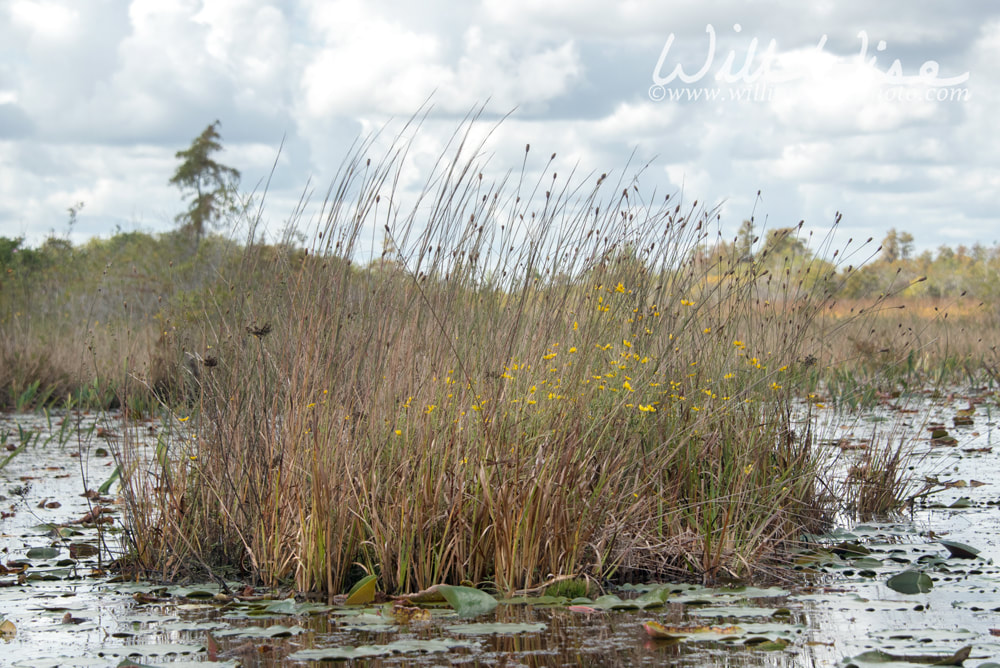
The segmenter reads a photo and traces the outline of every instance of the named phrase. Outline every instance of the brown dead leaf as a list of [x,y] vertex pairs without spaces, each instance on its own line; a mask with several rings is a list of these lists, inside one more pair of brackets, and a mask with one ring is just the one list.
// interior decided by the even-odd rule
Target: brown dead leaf
[[713,633],[721,635],[737,635],[743,633],[743,629],[735,625],[726,627],[712,626],[685,627],[667,626],[655,621],[643,622],[643,626],[649,636],[654,638],[669,639],[677,639],[684,636],[702,633]]

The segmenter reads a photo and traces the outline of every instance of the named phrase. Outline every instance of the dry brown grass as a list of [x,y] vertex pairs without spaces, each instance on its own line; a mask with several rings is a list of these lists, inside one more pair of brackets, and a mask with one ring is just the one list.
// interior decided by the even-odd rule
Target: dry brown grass
[[[750,576],[828,510],[817,496],[809,426],[794,424],[790,407],[803,374],[811,321],[828,299],[785,276],[764,279],[762,267],[738,266],[731,256],[688,262],[707,235],[712,212],[644,199],[630,181],[611,186],[604,177],[568,186],[555,179],[509,189],[480,181],[473,148],[458,150],[430,175],[421,216],[390,215],[382,256],[359,262],[361,233],[384,223],[401,149],[369,162],[364,144],[344,165],[307,252],[246,250],[239,272],[222,277],[231,290],[205,303],[185,340],[200,341],[195,418],[189,440],[163,435],[163,456],[152,471],[141,463],[136,440],[123,458],[131,551],[138,567],[171,577],[185,568],[234,569],[270,584],[292,583],[297,590],[339,593],[355,567],[377,572],[386,590],[407,592],[439,582],[490,582],[503,593],[532,587],[556,574],[610,576],[622,567],[680,571],[707,579]],[[683,543],[683,548],[663,553],[658,546]]]

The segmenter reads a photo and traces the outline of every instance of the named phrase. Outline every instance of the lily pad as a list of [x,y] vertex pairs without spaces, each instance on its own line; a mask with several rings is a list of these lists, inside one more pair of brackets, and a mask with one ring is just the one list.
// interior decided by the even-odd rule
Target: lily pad
[[317,603],[307,602],[297,602],[294,598],[290,598],[272,601],[261,607],[250,610],[246,615],[251,617],[298,616],[314,614],[328,611],[330,606]]
[[205,651],[205,647],[200,644],[188,644],[154,643],[141,645],[130,645],[123,647],[105,647],[104,652],[109,655],[129,657],[133,656],[148,657],[162,657],[195,654]]
[[322,661],[358,659],[396,654],[445,652],[458,647],[473,647],[477,645],[470,641],[447,639],[434,639],[428,640],[411,639],[397,641],[383,645],[371,645],[354,647],[350,646],[300,650],[291,654],[286,658],[292,661]]
[[273,625],[268,627],[248,627],[227,629],[215,632],[214,636],[221,637],[235,636],[239,637],[262,638],[281,638],[290,637],[302,634],[307,630],[302,627],[297,625],[289,627],[281,625]]
[[447,585],[442,584],[437,586],[437,591],[441,593],[453,609],[462,617],[473,617],[490,612],[497,607],[498,603],[497,599],[483,591],[471,587]]
[[473,623],[471,624],[464,624],[452,625],[445,627],[445,631],[461,635],[481,635],[504,634],[536,633],[545,630],[546,623]]
[[57,557],[60,551],[59,548],[53,547],[34,547],[27,550],[26,555],[27,559],[51,559]]
[[697,608],[689,611],[690,615],[702,617],[735,618],[753,618],[757,617],[766,618],[774,616],[779,609],[777,608],[765,608],[749,606],[726,606],[716,607]]
[[967,646],[950,655],[944,654],[895,654],[879,650],[868,651],[854,657],[854,661],[859,661],[870,663],[904,662],[908,663],[941,666],[961,666],[965,660],[970,657],[972,646]]
[[742,635],[745,631],[739,626],[720,627],[714,626],[683,627],[667,626],[655,621],[648,621],[643,623],[643,627],[649,637],[666,640],[681,640],[692,637],[702,640],[718,640],[722,638],[732,638]]
[[599,597],[588,605],[600,610],[628,610],[643,609],[662,606],[671,594],[671,590],[666,587],[659,587],[648,591],[633,599],[625,599],[613,594],[607,594]]
[[871,553],[870,549],[856,542],[844,541],[830,548],[833,553],[842,557],[857,557],[866,556]]
[[545,595],[534,597],[517,597],[508,599],[504,599],[499,602],[505,605],[531,605],[536,607],[543,606],[563,606],[570,602],[570,599],[562,596],[554,596]]
[[972,559],[976,557],[979,554],[980,550],[966,544],[950,541],[937,541],[949,551],[951,557],[955,558]]
[[933,582],[929,576],[925,573],[910,569],[889,578],[886,583],[892,590],[905,594],[915,594],[928,592],[933,586]]

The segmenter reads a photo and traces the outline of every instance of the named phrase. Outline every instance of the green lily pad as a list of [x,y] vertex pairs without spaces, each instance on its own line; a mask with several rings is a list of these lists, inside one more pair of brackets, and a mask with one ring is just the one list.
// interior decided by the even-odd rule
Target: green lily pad
[[545,630],[546,623],[472,623],[470,624],[464,624],[452,625],[445,627],[445,631],[461,635],[481,635],[504,634],[536,633]]
[[634,599],[628,600],[624,600],[618,596],[613,594],[605,594],[587,604],[596,609],[603,610],[632,609],[638,609],[639,606],[636,604]]
[[155,643],[140,645],[130,645],[123,647],[107,647],[103,650],[107,655],[129,657],[135,656],[146,657],[160,657],[195,654],[205,651],[204,646],[199,644],[187,644]]
[[[244,613],[246,616],[259,618],[264,617],[301,616],[325,612],[330,610],[330,606],[322,604],[309,602],[299,602],[291,598],[272,601],[261,607],[255,607]],[[240,612],[236,612],[234,616],[242,616]]]
[[176,586],[166,587],[166,591],[171,595],[177,597],[182,597],[194,599],[211,599],[222,591],[218,588]]
[[307,630],[302,627],[297,625],[289,627],[281,625],[274,625],[267,627],[249,627],[226,629],[213,633],[217,637],[226,637],[231,636],[257,638],[279,638],[290,637],[302,634]]
[[839,556],[844,557],[866,556],[871,553],[870,549],[856,542],[844,541],[830,548],[830,551]]
[[57,557],[60,551],[58,547],[34,547],[27,550],[26,555],[27,559],[51,559]]
[[536,607],[555,606],[564,606],[570,603],[570,599],[562,596],[551,596],[545,595],[534,597],[517,597],[501,600],[500,603],[506,605],[531,605]]
[[927,574],[916,570],[907,570],[889,578],[886,583],[892,590],[905,594],[915,594],[928,592],[933,586],[933,582]]
[[852,661],[859,661],[867,663],[878,663],[901,662],[916,664],[943,666],[961,666],[971,653],[971,646],[967,646],[950,655],[946,654],[896,654],[878,650],[867,651],[855,657]]
[[690,615],[702,617],[733,618],[749,618],[760,617],[765,618],[774,616],[779,609],[777,608],[765,608],[750,606],[726,606],[716,607],[712,607],[696,608],[688,611]]
[[447,585],[436,585],[437,591],[443,595],[451,607],[462,617],[472,617],[488,613],[497,607],[498,603],[497,599],[483,591],[470,587]]
[[599,597],[592,602],[582,603],[600,610],[627,610],[644,609],[662,606],[671,594],[671,589],[661,586],[647,591],[634,599],[625,599],[613,594],[607,594]]
[[358,659],[396,654],[445,652],[458,647],[473,647],[478,646],[475,642],[450,639],[437,639],[427,640],[412,639],[397,641],[383,645],[373,645],[353,647],[350,646],[300,650],[291,654],[287,658],[292,661],[322,661]]
[[961,543],[950,541],[937,541],[949,551],[951,557],[955,558],[974,559],[980,552],[977,548]]

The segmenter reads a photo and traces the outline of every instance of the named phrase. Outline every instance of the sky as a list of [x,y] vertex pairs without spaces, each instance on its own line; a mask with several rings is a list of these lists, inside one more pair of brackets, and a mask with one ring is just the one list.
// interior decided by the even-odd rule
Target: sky
[[[533,147],[527,170],[626,175],[649,163],[639,177],[642,188],[719,208],[723,229],[732,232],[752,214],[760,230],[805,223],[805,229],[823,236],[842,213],[835,240],[882,238],[891,227],[914,235],[916,251],[1000,241],[1000,139],[993,111],[1000,101],[1000,5],[922,0],[871,2],[745,2],[687,3],[640,0],[469,1],[307,0],[272,2],[261,0],[0,0],[0,234],[37,245],[52,234],[81,241],[122,231],[160,232],[172,229],[185,204],[181,191],[167,183],[179,163],[175,156],[216,119],[225,149],[216,159],[241,171],[243,190],[259,192],[269,175],[263,229],[277,236],[305,191],[316,205],[355,139],[428,111],[411,149],[414,185],[470,110],[483,105],[482,126],[494,129],[484,149],[487,179],[521,168],[526,143]],[[72,226],[68,209],[82,205]]]

